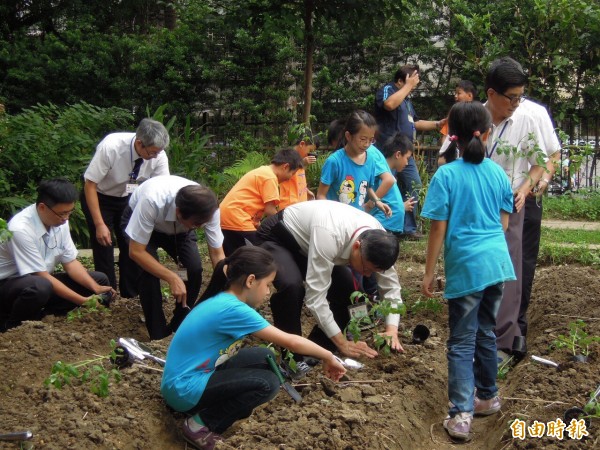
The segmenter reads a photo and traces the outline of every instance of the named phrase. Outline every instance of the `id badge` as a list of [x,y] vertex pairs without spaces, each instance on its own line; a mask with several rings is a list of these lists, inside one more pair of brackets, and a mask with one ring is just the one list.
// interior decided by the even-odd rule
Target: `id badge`
[[356,303],[348,306],[348,310],[351,318],[360,319],[368,315],[368,311],[366,302],[362,302],[360,303]]
[[184,268],[178,268],[176,272],[177,274],[184,282],[188,280],[187,274],[187,270]]
[[138,185],[133,183],[127,183],[126,186],[126,194],[131,194],[137,189]]

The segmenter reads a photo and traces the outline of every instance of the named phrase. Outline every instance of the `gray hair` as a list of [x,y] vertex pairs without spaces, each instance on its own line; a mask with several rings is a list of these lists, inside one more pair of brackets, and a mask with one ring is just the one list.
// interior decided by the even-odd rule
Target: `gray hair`
[[169,145],[170,140],[168,132],[164,125],[160,122],[149,118],[143,118],[136,131],[136,138],[140,140],[145,147],[156,147],[164,149]]

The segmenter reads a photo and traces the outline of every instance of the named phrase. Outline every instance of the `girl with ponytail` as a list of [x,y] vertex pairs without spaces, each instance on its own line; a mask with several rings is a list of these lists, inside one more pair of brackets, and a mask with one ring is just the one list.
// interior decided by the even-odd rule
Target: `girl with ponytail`
[[274,357],[272,351],[265,347],[241,348],[241,339],[250,334],[261,340],[273,343],[301,354],[309,355],[322,360],[325,375],[337,382],[346,371],[329,351],[300,336],[288,334],[269,324],[256,310],[267,299],[276,271],[276,265],[270,253],[260,247],[246,246],[238,249],[229,256],[217,264],[206,291],[178,329],[168,349],[161,387],[161,392],[166,401],[173,409],[191,415],[183,422],[183,437],[196,448],[212,450],[217,441],[222,440],[221,433],[237,420],[248,417],[254,408],[271,400],[280,390],[280,381],[268,364],[267,357]]
[[441,166],[432,177],[421,216],[431,219],[425,272],[421,292],[432,298],[436,264],[443,244],[446,282],[444,297],[448,299],[450,335],[447,341],[449,413],[443,424],[451,437],[466,440],[470,439],[470,428],[474,415],[489,415],[498,412],[501,407],[496,385],[497,363],[496,338],[494,332],[497,314],[502,298],[504,282],[516,279],[504,234],[508,224],[508,215],[513,211],[513,195],[508,177],[500,166],[485,156],[485,144],[491,125],[491,118],[485,107],[478,102],[456,103],[450,111],[448,119],[450,145],[446,154],[457,156],[452,163]]

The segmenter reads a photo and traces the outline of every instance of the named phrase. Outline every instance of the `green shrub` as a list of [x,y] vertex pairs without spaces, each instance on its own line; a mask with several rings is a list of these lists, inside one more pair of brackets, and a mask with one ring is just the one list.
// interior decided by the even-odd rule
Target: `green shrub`
[[[14,213],[35,201],[37,186],[41,180],[56,177],[64,177],[80,187],[82,175],[94,152],[96,144],[107,133],[117,130],[131,129],[133,117],[128,111],[118,108],[101,108],[82,102],[64,107],[59,107],[53,104],[39,105],[12,116],[6,115],[4,120],[0,121],[0,216],[10,218]],[[69,220],[75,242],[84,245],[87,241],[88,232],[83,215],[79,206]]]
[[560,196],[548,196],[543,199],[543,217],[547,219],[577,220],[600,221],[600,192],[588,190],[580,190],[580,191],[566,193]]

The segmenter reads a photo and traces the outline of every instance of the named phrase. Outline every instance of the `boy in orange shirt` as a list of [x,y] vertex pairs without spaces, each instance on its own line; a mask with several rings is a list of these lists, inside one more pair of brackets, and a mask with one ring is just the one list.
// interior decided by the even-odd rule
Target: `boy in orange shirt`
[[262,166],[247,173],[238,181],[225,197],[220,205],[221,227],[224,237],[223,249],[226,257],[238,248],[245,245],[247,239],[251,244],[255,242],[256,229],[262,219],[277,213],[277,207],[280,201],[279,184],[289,180],[302,166],[302,159],[296,150],[290,148],[279,151],[273,158],[269,166]]
[[312,138],[312,142],[308,139],[300,138],[297,142],[294,148],[302,159],[303,164],[290,179],[280,184],[280,195],[279,210],[282,210],[289,205],[315,198],[314,193],[310,191],[307,182],[305,167],[316,162],[316,154],[314,153],[318,147],[318,140],[316,136]]

